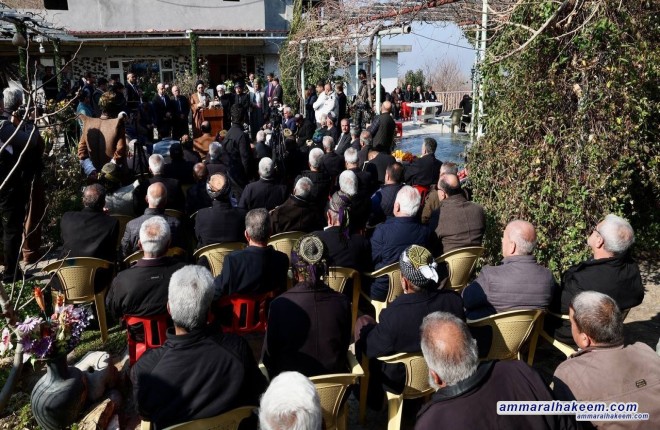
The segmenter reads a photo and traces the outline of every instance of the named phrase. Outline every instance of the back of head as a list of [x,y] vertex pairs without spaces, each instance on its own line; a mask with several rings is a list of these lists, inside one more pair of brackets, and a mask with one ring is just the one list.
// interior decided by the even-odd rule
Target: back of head
[[159,216],[153,216],[142,223],[139,233],[140,243],[145,255],[152,258],[164,256],[170,243],[171,232],[170,228],[165,219]]
[[395,162],[386,168],[386,173],[391,183],[398,184],[403,181],[404,173],[404,169],[403,165],[399,162]]
[[313,183],[309,178],[305,177],[301,177],[296,183],[294,190],[294,195],[301,199],[306,200],[310,197]]
[[147,192],[147,200],[149,208],[164,208],[167,203],[167,191],[164,185],[159,182],[155,182],[148,187]]
[[324,136],[322,140],[323,148],[326,153],[331,151],[334,146],[334,140],[332,136]]
[[103,113],[112,118],[116,117],[119,114],[120,108],[119,104],[117,100],[117,93],[113,91],[107,91],[100,96],[99,102],[99,106]]
[[322,152],[324,151],[319,148],[313,148],[309,153],[308,158],[309,164],[311,168],[318,169],[321,163],[321,157],[322,159],[324,153]]
[[625,254],[634,242],[634,232],[631,226],[627,220],[619,216],[612,214],[608,214],[600,224],[598,230],[604,241],[604,249],[615,255],[620,255]]
[[274,163],[272,159],[268,157],[263,157],[259,162],[258,169],[260,178],[269,179],[273,177],[274,171]]
[[115,163],[109,162],[103,166],[101,171],[98,175],[98,179],[100,184],[104,186],[108,192],[112,192],[119,188],[121,184],[121,179],[119,169]]
[[443,163],[440,169],[440,175],[447,175],[445,174],[457,175],[458,173],[458,167],[456,163],[450,162],[446,162],[444,163]]
[[[442,382],[449,386],[453,386],[473,375],[477,369],[479,361],[476,341],[472,337],[466,323],[454,315],[446,312],[433,312],[424,318],[421,328],[421,349],[429,369],[436,373]],[[438,388],[433,380],[431,385]]]
[[209,121],[203,121],[201,125],[200,126],[200,130],[204,133],[211,133],[211,131],[212,129],[210,124]]
[[221,172],[215,174],[210,177],[207,183],[207,192],[210,197],[215,200],[224,201],[228,200],[230,196],[231,189],[230,182],[225,174]]
[[360,137],[360,141],[362,146],[368,146],[372,144],[372,137],[370,132],[366,130],[365,130],[361,132]]
[[439,281],[439,276],[436,269],[437,265],[430,251],[422,246],[416,245],[411,245],[402,252],[400,256],[399,261],[401,272],[401,276],[411,283],[415,290],[427,290],[436,289]]
[[340,174],[339,178],[339,182],[340,190],[346,194],[350,197],[354,197],[357,193],[358,190],[357,177],[354,172],[349,170],[345,170]]
[[307,234],[296,241],[291,254],[291,266],[293,273],[295,279],[307,281],[316,284],[325,273],[327,269],[326,260],[327,251],[323,242],[316,236],[312,234]]
[[193,173],[195,177],[196,181],[206,181],[208,174],[208,170],[205,164],[200,162],[201,163],[196,163],[193,168]]
[[437,141],[434,139],[429,137],[425,137],[427,138],[424,138],[423,145],[425,150],[427,154],[434,154],[436,150],[437,146]]
[[91,209],[96,211],[100,211],[105,207],[105,202],[106,192],[103,186],[99,184],[92,184],[84,188],[83,197],[83,207]]
[[178,270],[172,275],[169,283],[168,296],[168,305],[171,317],[176,326],[188,331],[205,327],[207,320],[207,314],[212,301],[214,292],[213,283],[213,277],[207,268],[196,265],[188,265]]
[[587,335],[596,343],[600,345],[621,345],[623,342],[623,318],[620,310],[616,303],[611,297],[596,291],[585,291],[574,297],[570,306],[573,310],[573,321],[579,332]]
[[17,110],[23,103],[23,95],[22,90],[18,88],[8,87],[3,90],[3,101],[5,110],[11,113]]
[[508,240],[515,243],[515,255],[531,255],[535,249],[536,243],[536,234],[534,226],[529,222],[522,220],[513,220],[507,226],[504,233],[508,235]]
[[264,130],[259,130],[256,135],[256,141],[259,142],[265,142],[266,138],[266,134]]
[[264,208],[258,208],[249,211],[246,216],[245,220],[246,230],[251,239],[256,243],[266,245],[270,237],[270,217],[268,211]]
[[345,161],[347,164],[356,165],[358,162],[358,153],[356,149],[351,147],[344,152],[344,157]]
[[164,164],[164,160],[161,154],[152,154],[149,158],[148,162],[150,171],[155,175],[159,175],[163,172],[162,171]]
[[462,193],[460,182],[456,175],[450,175],[448,174],[440,178],[439,184],[439,188],[447,194],[447,196],[452,196],[457,195]]
[[322,430],[322,413],[319,397],[314,385],[308,378],[297,372],[282,372],[272,380],[268,388],[261,398],[259,412],[260,430]]
[[398,203],[400,212],[399,216],[404,216],[411,217],[416,215],[419,209],[421,201],[421,197],[419,193],[415,188],[406,185],[402,187],[396,195],[395,204],[396,206]]
[[382,104],[381,111],[384,113],[390,113],[392,108],[392,106],[391,102],[387,101],[384,101]]

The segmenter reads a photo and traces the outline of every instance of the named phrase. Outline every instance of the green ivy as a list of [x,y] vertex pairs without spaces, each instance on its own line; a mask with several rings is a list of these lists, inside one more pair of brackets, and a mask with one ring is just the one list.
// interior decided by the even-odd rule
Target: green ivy
[[[485,206],[489,214],[485,241],[491,261],[498,261],[501,232],[508,221],[515,218],[527,219],[536,225],[539,239],[537,257],[558,275],[570,265],[589,257],[586,239],[594,225],[608,213],[617,213],[630,220],[636,232],[637,250],[656,251],[660,245],[660,201],[658,140],[660,103],[660,51],[656,48],[660,35],[660,13],[647,1],[587,1],[576,5],[575,13],[569,18],[570,8],[542,33],[525,50],[499,62],[489,61],[504,56],[531,36],[521,26],[504,26],[490,36],[487,64],[483,69],[486,135],[473,146],[470,152],[475,199]],[[512,22],[538,29],[560,6],[552,1],[540,4],[521,4],[511,15]]]

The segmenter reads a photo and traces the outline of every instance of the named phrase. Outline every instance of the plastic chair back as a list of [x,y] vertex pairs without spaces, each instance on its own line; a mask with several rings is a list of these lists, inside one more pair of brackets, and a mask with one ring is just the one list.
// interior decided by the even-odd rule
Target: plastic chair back
[[353,288],[352,295],[352,301],[351,305],[352,313],[352,320],[351,333],[353,333],[358,311],[358,305],[361,288],[361,282],[360,273],[353,269],[335,266],[328,268],[328,275],[325,279],[329,287],[338,292],[343,294],[346,285],[348,280],[351,279]]
[[[140,250],[130,255],[123,260],[123,264],[125,267],[129,267],[144,257],[144,252]],[[172,247],[167,250],[165,255],[171,257],[185,257],[186,252],[183,248],[177,247]]]
[[461,292],[465,288],[475,268],[477,261],[484,251],[484,247],[476,246],[474,247],[468,247],[457,249],[446,253],[435,259],[437,263],[447,262],[449,274],[449,280],[445,287]]
[[[131,366],[137,361],[146,350],[160,346],[165,342],[166,338],[167,324],[170,317],[168,314],[161,314],[150,316],[137,316],[125,315],[124,319],[128,327],[142,323],[144,332],[144,339],[141,343],[131,336],[130,330],[127,330],[127,334],[129,354],[129,362]],[[154,337],[154,331],[156,331],[157,337]]]
[[376,311],[376,320],[379,321],[379,315],[382,310],[397,297],[403,294],[403,290],[401,280],[401,274],[398,261],[396,262],[381,268],[367,275],[368,277],[375,278],[383,276],[388,276],[388,293],[385,302],[374,300],[370,300]]
[[165,209],[164,214],[178,219],[179,220],[183,220],[186,218],[184,213],[178,210],[174,209]]
[[499,360],[520,359],[520,350],[522,346],[529,337],[535,327],[535,323],[544,312],[542,309],[533,309],[531,310],[517,310],[500,313],[476,320],[467,320],[468,327],[480,327],[489,326],[492,330],[492,342],[486,360],[499,359]]
[[242,421],[250,417],[258,407],[256,406],[246,406],[234,409],[214,417],[200,419],[167,427],[165,430],[234,430],[238,429]]
[[224,333],[246,334],[251,333],[265,333],[267,326],[267,308],[270,300],[275,297],[275,293],[271,292],[261,295],[247,295],[235,294],[220,298],[218,305],[220,310],[228,308],[232,310],[230,325],[222,325],[222,329]]
[[119,232],[117,244],[117,248],[119,248],[128,223],[129,222],[134,218],[130,216],[121,214],[110,214],[110,216],[119,221]]
[[298,231],[293,231],[291,232],[286,232],[273,235],[270,239],[268,243],[270,245],[276,250],[285,253],[289,258],[289,263],[291,259],[291,253],[297,240],[306,234]]
[[203,247],[194,252],[193,256],[197,261],[202,257],[206,257],[213,276],[215,277],[219,276],[222,271],[225,256],[234,251],[245,249],[247,244],[239,242],[225,242],[227,243],[212,244]]
[[456,109],[452,110],[451,115],[451,132],[452,134],[456,131],[454,131],[457,126],[460,128],[463,112],[463,108],[458,108],[460,109]]

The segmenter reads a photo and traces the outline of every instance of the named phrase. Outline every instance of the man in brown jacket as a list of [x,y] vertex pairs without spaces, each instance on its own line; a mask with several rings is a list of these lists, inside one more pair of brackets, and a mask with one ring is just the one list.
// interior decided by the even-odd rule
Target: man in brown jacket
[[557,368],[554,375],[554,392],[558,399],[565,400],[619,402],[637,402],[638,408],[637,413],[649,413],[649,419],[641,421],[595,421],[591,423],[599,429],[620,428],[639,429],[660,428],[660,358],[648,345],[641,343],[623,346],[623,317],[615,301],[607,295],[594,291],[587,291],[579,294],[573,299],[569,311],[572,335],[580,350],[574,354]]

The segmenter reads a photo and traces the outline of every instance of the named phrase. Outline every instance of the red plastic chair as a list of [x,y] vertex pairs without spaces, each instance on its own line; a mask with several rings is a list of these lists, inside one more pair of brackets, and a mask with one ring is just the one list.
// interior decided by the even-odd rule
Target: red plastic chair
[[402,137],[403,135],[403,125],[401,121],[397,121],[395,122],[396,128],[396,130],[398,137]]
[[419,193],[421,197],[421,201],[419,209],[420,213],[423,208],[426,198],[429,192],[430,188],[425,186],[419,185],[413,185],[413,189],[414,187]]
[[220,309],[232,307],[231,321],[230,325],[223,325],[227,321],[222,321],[222,329],[224,333],[246,334],[251,333],[265,333],[267,326],[267,308],[270,302],[275,296],[275,292],[271,292],[261,295],[244,295],[236,294],[224,297],[219,300],[218,306]]
[[412,116],[412,111],[410,107],[408,102],[402,102],[401,114],[400,116],[405,120],[410,120]]
[[[167,314],[161,314],[150,316],[135,316],[125,315],[124,319],[127,325],[127,334],[129,353],[129,362],[132,366],[147,349],[155,348],[160,346],[166,341],[166,333],[170,316]],[[128,327],[133,326],[142,322],[144,333],[144,342],[138,341],[131,336],[130,331]],[[154,338],[154,332],[152,324],[156,324],[156,328],[158,337]]]

